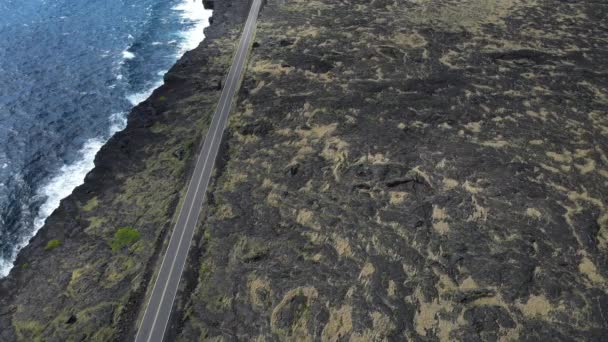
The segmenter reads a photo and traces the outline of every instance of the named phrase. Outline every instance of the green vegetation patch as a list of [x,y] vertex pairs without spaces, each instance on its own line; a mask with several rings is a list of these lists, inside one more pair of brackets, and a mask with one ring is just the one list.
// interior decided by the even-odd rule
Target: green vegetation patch
[[94,197],[86,203],[82,208],[85,212],[88,212],[94,209],[98,206],[99,202],[97,197]]
[[129,246],[135,243],[139,239],[141,235],[139,231],[133,228],[129,227],[124,227],[117,230],[110,244],[111,247],[114,252],[118,251],[124,247]]
[[33,320],[27,321],[13,320],[13,326],[17,335],[18,339],[21,341],[41,341],[41,334],[44,329],[44,325],[42,323]]
[[60,246],[61,246],[61,241],[57,239],[55,239],[48,241],[48,242],[44,249],[47,251],[50,251]]

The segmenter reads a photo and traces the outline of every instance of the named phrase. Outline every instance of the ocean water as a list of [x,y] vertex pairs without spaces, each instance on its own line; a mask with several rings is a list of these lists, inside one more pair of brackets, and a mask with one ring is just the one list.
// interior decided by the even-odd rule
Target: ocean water
[[125,127],[127,114],[132,107],[147,98],[162,82],[163,75],[185,52],[196,47],[204,38],[203,31],[212,12],[203,8],[201,0],[0,0],[0,277],[8,274],[17,253],[43,225],[45,220],[59,204],[60,200],[70,194],[74,188],[82,183],[86,174],[93,166],[94,156],[111,135]]

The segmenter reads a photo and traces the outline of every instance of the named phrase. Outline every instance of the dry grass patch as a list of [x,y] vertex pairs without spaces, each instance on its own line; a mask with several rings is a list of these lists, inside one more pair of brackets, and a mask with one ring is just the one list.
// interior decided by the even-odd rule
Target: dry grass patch
[[330,309],[330,317],[328,322],[325,326],[323,330],[322,335],[323,340],[328,341],[338,341],[341,337],[345,337],[351,333],[353,328],[352,315],[352,307],[349,305],[345,305],[337,309],[334,308]]
[[395,205],[395,206],[403,203],[409,194],[406,192],[394,191],[390,191],[389,194],[389,202],[391,205]]

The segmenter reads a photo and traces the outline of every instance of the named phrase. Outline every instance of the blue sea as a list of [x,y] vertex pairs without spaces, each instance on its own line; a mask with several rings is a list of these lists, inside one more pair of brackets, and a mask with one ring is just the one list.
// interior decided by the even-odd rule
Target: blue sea
[[162,82],[163,75],[185,52],[196,47],[203,39],[203,29],[207,26],[211,12],[204,9],[200,0],[0,0],[0,278],[8,273],[19,249],[26,245],[63,198],[84,181],[85,174],[92,169],[95,154],[111,135],[125,127],[127,114],[133,106],[147,98]]

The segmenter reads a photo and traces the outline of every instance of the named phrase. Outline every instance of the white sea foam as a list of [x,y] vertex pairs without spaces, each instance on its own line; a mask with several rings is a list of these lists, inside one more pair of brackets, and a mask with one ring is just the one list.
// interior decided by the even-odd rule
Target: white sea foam
[[[82,184],[86,175],[94,166],[94,159],[96,154],[106,141],[115,133],[126,127],[126,113],[114,113],[109,118],[110,122],[109,135],[99,138],[89,139],[79,151],[79,157],[75,162],[63,166],[56,175],[51,178],[47,183],[38,190],[37,195],[46,199],[40,208],[31,231],[23,236],[17,245],[10,259],[0,260],[0,277],[6,276],[12,267],[19,250],[26,246],[29,241],[45,223],[47,217],[59,206],[61,200],[71,194],[74,188]],[[179,47],[176,57],[176,61],[186,52],[197,47],[204,38],[204,29],[207,25],[213,11],[204,9],[201,1],[185,0],[172,9],[179,12],[183,22],[189,24],[190,28],[180,34]],[[148,90],[127,96],[128,100],[135,106],[149,97],[154,90],[163,84],[162,77],[167,72],[157,73],[162,78]],[[124,60],[133,59],[136,55],[125,49],[122,53]],[[171,41],[166,44],[178,43],[176,41]],[[128,39],[134,39],[130,34]]]
[[[188,29],[180,33],[179,47],[176,55],[176,59],[181,58],[184,53],[197,47],[204,38],[204,28],[208,26],[212,11],[205,9],[201,1],[185,0],[173,8],[173,10],[179,12],[182,19],[182,23],[189,25]],[[127,95],[127,100],[134,106],[142,102],[151,95],[153,91],[164,84],[163,77],[167,71],[161,71],[156,74],[161,78],[149,88],[141,92]],[[178,41],[171,40],[168,44],[175,43]],[[153,45],[159,42],[152,42]]]
[[126,127],[127,123],[127,120],[126,113],[122,112],[118,112],[120,113],[115,113],[111,114],[110,119],[110,125],[109,132],[110,136],[122,130]]
[[[13,266],[15,256],[11,256],[11,258],[9,259],[0,259],[0,277],[4,277],[8,275],[10,271],[10,270]],[[0,220],[0,223],[3,224],[5,222]]]
[[100,138],[94,138],[88,140],[80,150],[78,159],[74,163],[62,166],[57,175],[50,179],[51,180],[38,190],[38,195],[47,197],[47,199],[41,207],[37,216],[34,222],[34,229],[37,231],[44,223],[47,217],[58,207],[61,200],[69,195],[75,187],[82,184],[87,173],[93,168],[95,155],[103,145],[104,140]]
[[37,196],[46,198],[45,202],[42,204],[36,217],[31,231],[26,235],[22,236],[15,248],[10,260],[2,260],[0,263],[0,277],[6,276],[12,267],[18,251],[27,245],[31,237],[34,236],[43,225],[46,219],[59,205],[61,200],[70,194],[74,188],[83,183],[85,175],[94,167],[94,157],[103,144],[103,140],[99,138],[95,138],[87,141],[79,152],[79,157],[76,162],[63,166],[56,175],[37,191]]
[[[135,106],[147,99],[153,92],[155,89],[163,85],[165,83],[164,82],[161,77],[161,79],[156,82],[153,86],[141,92],[132,94],[126,96],[127,100],[134,106]],[[162,75],[164,76],[164,72]]]
[[107,136],[98,138],[88,139],[78,153],[78,157],[75,162],[63,166],[56,175],[37,191],[37,196],[47,198],[39,210],[38,214],[34,220],[33,229],[29,234],[23,237],[16,246],[10,260],[0,260],[0,277],[6,276],[12,267],[18,251],[27,245],[31,237],[34,236],[43,225],[47,218],[59,205],[61,200],[71,194],[74,188],[82,184],[86,175],[94,166],[94,158],[105,142],[115,133],[125,128],[127,122],[126,113],[112,113],[109,119],[110,125]]
[[132,59],[135,58],[135,54],[127,50],[124,50],[122,53],[123,58],[126,60]]
[[185,31],[181,34],[183,41],[180,45],[179,58],[187,51],[191,50],[197,47],[204,38],[204,28],[208,25],[209,19],[213,12],[204,8],[202,1],[197,1],[185,0],[173,8],[174,10],[179,11],[183,22],[191,25],[190,29]]

